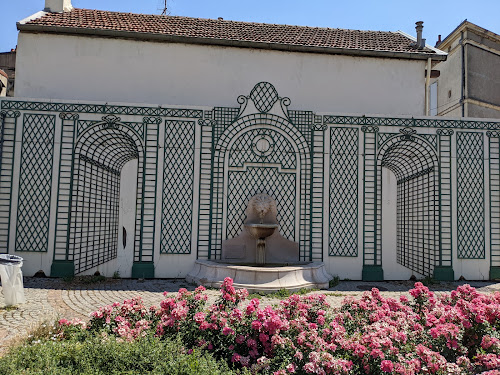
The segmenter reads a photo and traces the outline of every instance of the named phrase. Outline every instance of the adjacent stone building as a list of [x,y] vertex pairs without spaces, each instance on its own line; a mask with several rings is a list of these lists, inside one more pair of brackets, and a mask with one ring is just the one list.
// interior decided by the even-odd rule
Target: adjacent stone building
[[438,41],[436,47],[448,53],[447,61],[436,64],[435,69],[440,71],[440,76],[431,83],[431,115],[458,117],[493,118],[500,118],[500,35],[465,20],[449,35],[442,41]]
[[0,69],[3,70],[7,77],[7,80],[5,90],[5,96],[14,96],[15,82],[16,55],[16,50],[14,49],[9,52],[0,53]]

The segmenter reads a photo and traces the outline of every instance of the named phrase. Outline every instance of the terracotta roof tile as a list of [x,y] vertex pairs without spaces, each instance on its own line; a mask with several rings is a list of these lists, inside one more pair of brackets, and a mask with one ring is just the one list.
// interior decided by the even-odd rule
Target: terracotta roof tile
[[413,46],[414,42],[399,32],[367,31],[283,25],[243,22],[171,16],[150,15],[81,9],[75,9],[69,12],[61,13],[48,13],[43,16],[28,22],[27,25],[36,25],[50,27],[96,30],[110,30],[192,38],[212,39],[239,42],[245,42],[326,48],[353,49],[375,51],[422,53],[436,53],[429,49],[418,50]]

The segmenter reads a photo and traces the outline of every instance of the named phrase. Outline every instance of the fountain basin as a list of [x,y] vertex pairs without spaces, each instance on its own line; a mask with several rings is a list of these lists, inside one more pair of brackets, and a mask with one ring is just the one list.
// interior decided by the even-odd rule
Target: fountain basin
[[233,285],[238,288],[245,288],[250,292],[274,292],[283,289],[294,291],[304,288],[309,289],[327,289],[332,278],[327,272],[323,263],[318,262],[304,263],[282,266],[253,266],[229,264],[206,260],[197,260],[191,272],[186,276],[186,280],[191,283],[208,287],[218,288],[226,277],[231,277],[233,280]]
[[249,231],[252,236],[258,239],[262,239],[271,236],[278,227],[278,224],[273,224],[253,223],[247,223],[249,224],[244,224],[244,225]]

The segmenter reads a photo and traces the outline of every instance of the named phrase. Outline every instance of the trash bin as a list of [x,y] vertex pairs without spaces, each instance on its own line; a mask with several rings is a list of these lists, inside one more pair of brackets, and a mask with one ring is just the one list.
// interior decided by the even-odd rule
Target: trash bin
[[14,255],[4,254],[0,254],[0,277],[6,306],[21,304],[26,302],[23,286],[23,278],[21,268],[23,264],[23,258]]

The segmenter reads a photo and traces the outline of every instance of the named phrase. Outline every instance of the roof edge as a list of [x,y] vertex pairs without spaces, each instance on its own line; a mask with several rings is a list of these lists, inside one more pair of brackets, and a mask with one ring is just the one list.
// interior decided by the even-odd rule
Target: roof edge
[[192,37],[136,32],[117,30],[95,29],[88,29],[69,27],[48,26],[27,24],[18,22],[17,29],[22,32],[43,32],[55,34],[86,35],[97,37],[116,37],[120,38],[162,42],[209,45],[214,45],[230,47],[249,48],[275,50],[293,52],[332,54],[336,54],[356,56],[378,57],[421,60],[426,60],[431,57],[434,60],[446,60],[446,54],[430,53],[426,54],[422,53],[400,52],[370,50],[339,48],[307,46],[285,44],[218,39],[198,37]]
[[493,32],[469,21],[466,19],[460,23],[450,34],[446,36],[438,46],[439,47],[444,45],[445,46],[456,38],[457,34],[468,29],[474,30],[478,33],[482,34],[489,39],[498,43],[500,39],[500,35]]
[[[432,46],[428,44],[425,44],[425,47],[430,49],[433,50],[436,54],[441,55],[449,55],[446,52]],[[417,42],[417,38],[400,30],[398,30],[397,33],[399,33],[404,36],[410,39],[416,43]]]
[[44,11],[40,11],[38,12],[33,14],[17,22],[16,24],[18,27],[19,30],[19,25],[23,25],[38,18],[40,18],[49,13]]

